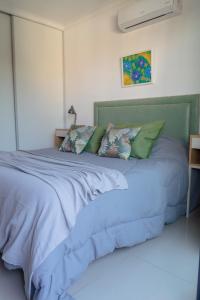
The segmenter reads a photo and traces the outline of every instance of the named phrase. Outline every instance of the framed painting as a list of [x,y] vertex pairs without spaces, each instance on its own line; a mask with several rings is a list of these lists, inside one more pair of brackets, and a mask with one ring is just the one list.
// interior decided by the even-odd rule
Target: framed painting
[[152,51],[150,50],[146,50],[148,51],[144,51],[140,52],[127,56],[121,58],[122,80],[122,85],[123,87],[127,87],[136,85],[151,84],[152,82]]

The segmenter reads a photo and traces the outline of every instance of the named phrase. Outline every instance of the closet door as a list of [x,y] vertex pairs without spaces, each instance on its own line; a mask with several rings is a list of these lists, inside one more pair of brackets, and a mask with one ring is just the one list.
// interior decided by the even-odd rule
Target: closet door
[[6,15],[7,14],[0,13],[0,71],[0,151],[11,151],[16,150],[15,131],[14,103],[13,90],[12,59],[11,36],[11,23],[10,16]]
[[25,20],[17,17],[13,17],[14,46],[15,64],[15,73],[17,122],[18,144],[18,148],[25,150],[52,147],[54,143],[54,138],[55,128],[63,128],[64,123],[63,102],[63,49],[62,32],[56,29],[30,21]]

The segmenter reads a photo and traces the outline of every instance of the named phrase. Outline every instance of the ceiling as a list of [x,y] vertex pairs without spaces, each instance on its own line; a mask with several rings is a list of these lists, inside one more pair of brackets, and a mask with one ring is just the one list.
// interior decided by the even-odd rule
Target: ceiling
[[75,22],[82,18],[86,17],[91,14],[100,9],[102,9],[111,4],[120,2],[117,0],[0,0],[0,10],[21,16],[25,16],[27,17],[34,16],[38,18],[36,19],[41,19],[49,21],[62,26],[67,26],[74,22]]

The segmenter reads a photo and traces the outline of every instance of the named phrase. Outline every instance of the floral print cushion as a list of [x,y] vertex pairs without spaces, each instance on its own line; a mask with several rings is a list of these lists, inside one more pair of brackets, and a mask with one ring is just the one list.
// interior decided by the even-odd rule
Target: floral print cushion
[[81,127],[69,130],[64,140],[59,149],[59,151],[68,152],[72,152],[78,154],[80,154],[85,148],[87,144],[92,136],[94,132],[96,127],[90,126],[83,126]]
[[140,130],[140,128],[139,127],[135,128],[124,128],[122,129],[114,128],[113,125],[109,125],[107,129],[106,133],[102,141],[98,154],[101,156],[115,157],[118,158],[127,159],[130,157],[131,151],[131,142],[137,135]]

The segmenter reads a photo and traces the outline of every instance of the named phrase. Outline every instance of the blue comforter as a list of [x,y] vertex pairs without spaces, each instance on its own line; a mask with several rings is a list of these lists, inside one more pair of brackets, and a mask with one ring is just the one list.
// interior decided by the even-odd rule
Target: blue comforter
[[[77,163],[89,163],[98,169],[99,166],[117,170],[125,176],[128,182],[128,190],[110,190],[99,196],[87,206],[80,211],[76,220],[75,225],[70,231],[69,236],[58,245],[45,259],[41,257],[44,261],[34,271],[32,279],[32,298],[35,300],[68,300],[70,297],[67,290],[70,286],[87,267],[89,263],[99,257],[111,252],[116,248],[120,247],[131,246],[156,236],[162,232],[163,227],[166,222],[174,221],[179,215],[184,213],[187,188],[187,158],[185,149],[182,144],[172,139],[163,137],[159,139],[154,148],[150,159],[146,160],[133,159],[126,161],[117,159],[103,158],[91,154],[85,153],[76,157]],[[61,153],[52,149],[47,150],[34,151],[34,155],[39,155],[40,159],[46,157],[58,160],[64,164],[68,161],[74,161],[75,154],[65,153]],[[39,187],[34,177],[33,182],[33,190]],[[54,226],[50,226],[48,233],[50,238]],[[16,266],[15,262],[11,260],[7,260],[8,263]],[[5,172],[5,167],[1,167],[0,176],[3,176],[1,172]],[[12,172],[7,166],[6,172]],[[4,233],[0,232],[0,239]],[[26,219],[24,225],[26,229]],[[39,233],[42,228],[38,228]],[[23,177],[24,181],[27,176]],[[57,235],[61,234],[57,231]],[[9,195],[14,197],[14,194]]]
[[80,210],[100,194],[107,192],[113,189],[127,189],[128,185],[126,179],[122,173],[117,170],[110,169],[84,162],[72,161],[61,161],[57,159],[23,152],[12,152],[10,153],[0,153],[0,245],[3,260],[15,266],[20,266],[23,270],[25,275],[26,289],[26,293],[30,298],[30,284],[32,275],[35,271],[54,249],[64,240],[68,237],[71,230],[75,225],[77,216]]

